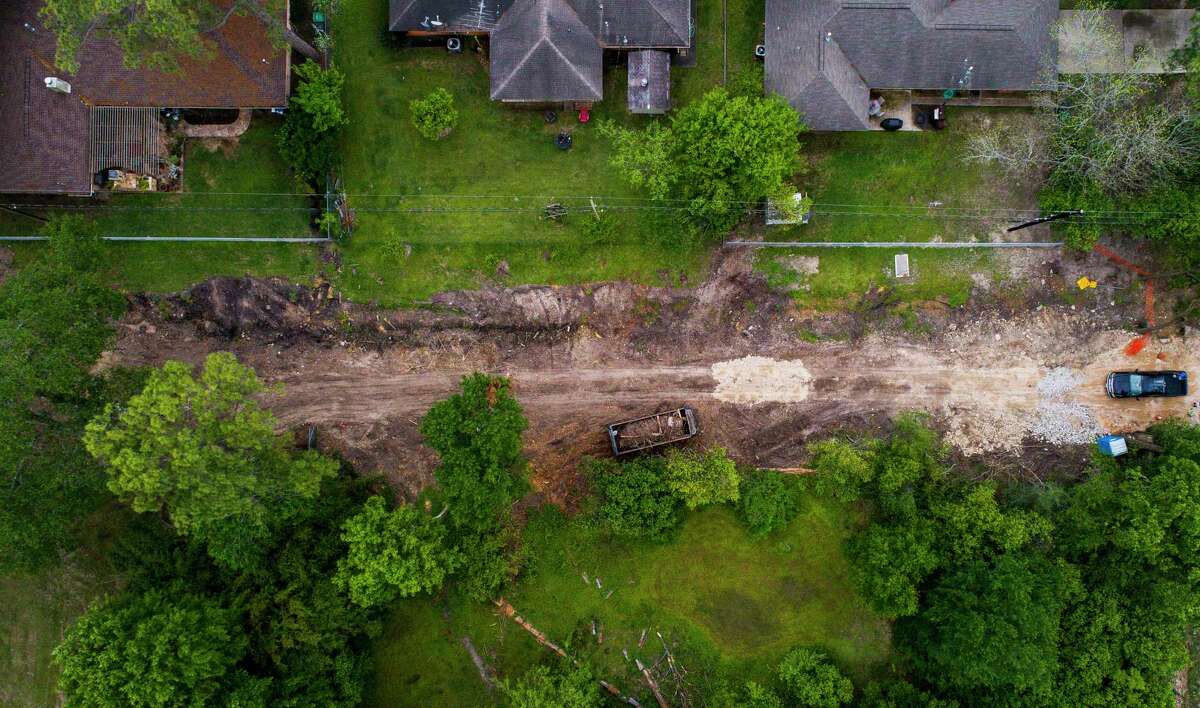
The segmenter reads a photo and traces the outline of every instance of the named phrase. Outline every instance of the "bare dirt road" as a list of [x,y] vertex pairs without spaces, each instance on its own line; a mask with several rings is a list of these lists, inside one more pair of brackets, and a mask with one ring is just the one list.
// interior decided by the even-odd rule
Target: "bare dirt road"
[[461,375],[478,370],[508,375],[531,423],[525,439],[539,488],[550,498],[567,500],[578,481],[574,471],[582,455],[605,455],[605,423],[686,403],[699,409],[706,444],[722,444],[743,462],[776,467],[798,466],[804,459],[804,442],[815,435],[874,427],[901,410],[928,411],[962,454],[1025,458],[1066,445],[1082,452],[1098,432],[1137,431],[1164,417],[1187,415],[1199,398],[1115,402],[1104,395],[1103,380],[1111,369],[1172,367],[1200,373],[1200,343],[1175,336],[1129,358],[1121,352],[1132,333],[1096,327],[1112,313],[1091,314],[1048,306],[1011,317],[975,311],[940,317],[936,334],[916,338],[883,325],[852,341],[811,342],[797,335],[806,315],[766,289],[743,263],[722,264],[710,281],[691,291],[615,285],[592,288],[525,288],[449,294],[425,311],[381,312],[357,309],[324,295],[283,290],[260,281],[232,280],[136,311],[104,364],[156,364],[170,358],[198,362],[207,351],[230,350],[282,390],[264,399],[287,427],[317,425],[323,443],[336,448],[366,471],[379,471],[410,493],[428,483],[435,458],[420,442],[417,421],[432,404],[454,392]]

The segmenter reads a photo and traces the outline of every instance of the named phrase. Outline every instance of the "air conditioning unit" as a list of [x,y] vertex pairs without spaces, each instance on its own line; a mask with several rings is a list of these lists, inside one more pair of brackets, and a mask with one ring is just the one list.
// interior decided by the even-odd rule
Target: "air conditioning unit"
[[46,77],[44,80],[45,85],[48,89],[65,94],[71,94],[71,85],[66,81],[56,77]]

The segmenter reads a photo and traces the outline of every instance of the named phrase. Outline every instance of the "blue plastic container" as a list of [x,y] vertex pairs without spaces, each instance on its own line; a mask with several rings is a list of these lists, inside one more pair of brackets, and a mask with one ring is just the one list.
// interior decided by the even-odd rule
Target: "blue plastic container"
[[1099,437],[1097,442],[1100,452],[1105,455],[1115,457],[1124,454],[1128,452],[1127,444],[1123,436],[1116,435],[1107,435]]

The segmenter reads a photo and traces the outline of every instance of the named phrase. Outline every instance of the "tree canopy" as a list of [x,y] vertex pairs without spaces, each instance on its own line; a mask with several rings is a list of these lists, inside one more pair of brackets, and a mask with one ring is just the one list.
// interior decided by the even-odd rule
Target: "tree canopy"
[[179,533],[197,538],[207,545],[214,558],[233,567],[247,566],[258,553],[257,548],[278,522],[295,512],[297,504],[316,495],[322,480],[336,474],[337,463],[310,450],[293,455],[275,432],[276,420],[251,397],[265,390],[255,373],[226,352],[209,355],[198,377],[194,377],[190,366],[172,361],[151,373],[143,389],[120,408],[110,405],[88,425],[83,440],[88,451],[104,464],[109,474],[108,488],[138,512],[165,512]]
[[785,186],[799,167],[799,135],[803,127],[797,112],[780,97],[732,96],[724,88],[717,88],[677,111],[669,125],[654,123],[641,132],[606,123],[600,129],[613,145],[612,163],[634,187],[642,188],[655,200],[675,199],[683,203],[694,225],[718,234],[730,230],[748,210],[764,199],[792,191]]
[[357,606],[334,582],[335,571],[348,550],[338,533],[350,517],[360,512],[366,497],[363,482],[342,475],[323,481],[321,493],[285,521],[279,533],[262,541],[262,560],[246,568],[230,569],[215,562],[197,540],[175,534],[156,518],[135,515],[115,542],[111,557],[124,585],[112,600],[94,605],[69,631],[55,655],[63,668],[61,687],[69,704],[182,706],[203,705],[353,708],[362,703],[370,661],[368,637],[379,633],[379,610]]
[[285,0],[45,0],[40,16],[57,38],[55,64],[63,70],[71,74],[79,69],[79,51],[89,38],[111,39],[122,49],[124,65],[130,68],[142,67],[162,71],[176,70],[181,57],[208,58],[213,50],[209,33],[223,26],[234,14],[252,14],[264,23],[264,32],[270,32],[312,58],[317,53],[277,19]]
[[897,630],[905,635],[902,643],[923,678],[950,688],[959,695],[993,696],[997,698],[1015,693],[1042,694],[1050,690],[1056,675],[1061,616],[1068,602],[1081,591],[1077,571],[1066,563],[1048,560],[1033,554],[1005,554],[991,562],[976,559],[952,570],[927,593],[921,613],[900,623]]
[[604,703],[595,679],[585,664],[575,667],[565,664],[556,668],[541,665],[533,668],[516,680],[503,682],[502,686],[508,703],[515,708],[598,708]]
[[150,590],[93,607],[68,630],[61,645],[54,651],[54,658],[61,668],[60,686],[74,704],[146,707],[217,704],[239,681],[233,669],[249,648],[236,614],[214,600],[195,594],[185,586],[173,585],[167,588]]
[[743,477],[740,488],[740,499],[738,505],[739,514],[753,536],[765,536],[786,526],[796,514],[797,510],[796,490],[786,481],[783,475],[775,472],[755,470]]
[[739,498],[740,477],[735,464],[727,455],[723,448],[715,447],[701,453],[687,450],[672,449],[666,456],[665,475],[667,484],[684,502],[690,510],[703,506],[728,502],[736,502]]
[[433,406],[421,421],[420,430],[426,441],[439,455],[440,463],[434,472],[440,490],[449,506],[449,519],[455,526],[489,530],[525,488],[525,465],[521,455],[521,435],[528,425],[506,379],[477,373],[463,378],[460,392]]
[[307,61],[295,67],[294,72],[300,80],[290,100],[290,109],[278,135],[280,153],[299,177],[315,185],[321,183],[327,173],[337,165],[339,160],[339,140],[341,129],[349,122],[341,102],[345,76],[336,68],[323,69],[317,62]]
[[1200,575],[1200,428],[1175,421],[1150,428],[1158,452],[1134,452],[1120,459],[1097,458],[1085,481],[1064,489],[1010,489],[950,476],[936,436],[915,418],[901,418],[892,436],[857,446],[840,443],[815,445],[814,467],[833,472],[818,488],[824,495],[862,499],[870,510],[871,522],[848,538],[847,553],[858,592],[873,609],[896,620],[893,642],[915,684],[890,684],[867,691],[867,705],[927,705],[935,701],[1040,706],[1109,705],[1169,705],[1172,675],[1186,664],[1185,629],[1199,616],[1195,598]]
[[459,576],[466,593],[479,599],[489,599],[514,569],[508,520],[510,507],[525,492],[527,466],[522,456],[521,435],[528,424],[506,378],[477,373],[463,378],[459,392],[433,406],[420,422],[420,430],[426,441],[439,455],[440,461],[434,472],[438,485],[436,497],[446,505],[446,520],[450,526],[449,543],[461,557]]
[[458,119],[458,112],[454,105],[454,97],[448,90],[438,87],[423,97],[411,100],[409,104],[413,125],[424,138],[431,140],[437,140],[447,136],[456,124]]
[[83,425],[104,401],[118,399],[128,377],[118,371],[106,379],[95,377],[89,371],[114,334],[113,321],[124,311],[125,299],[106,284],[99,271],[104,246],[87,223],[77,218],[53,219],[42,232],[50,238],[32,260],[0,283],[0,399],[0,505],[0,568],[34,568],[72,546],[75,522],[103,498],[103,474],[79,443]]
[[665,483],[665,460],[656,456],[643,456],[624,463],[619,463],[613,460],[591,461],[589,475],[602,498],[598,513],[609,532],[619,537],[657,541],[665,541],[679,522],[680,499]]
[[786,694],[796,705],[808,708],[834,708],[849,703],[853,698],[853,684],[829,660],[825,653],[817,649],[797,648],[788,653],[779,664],[777,674]]
[[341,588],[347,589],[354,602],[365,607],[385,604],[396,598],[436,590],[461,561],[459,555],[445,546],[445,526],[409,504],[388,511],[383,496],[372,496],[359,513],[344,522],[342,537],[349,547],[346,558],[339,562],[335,580]]

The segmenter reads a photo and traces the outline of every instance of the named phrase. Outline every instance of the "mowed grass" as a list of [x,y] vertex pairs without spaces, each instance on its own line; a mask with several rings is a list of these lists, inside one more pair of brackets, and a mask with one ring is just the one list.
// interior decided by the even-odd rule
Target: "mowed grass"
[[[711,247],[675,246],[663,242],[661,220],[609,164],[609,145],[598,133],[596,124],[607,119],[638,127],[649,120],[627,113],[623,66],[607,68],[604,100],[592,109],[590,123],[582,124],[573,112],[563,112],[555,124],[546,124],[541,111],[512,107],[490,101],[487,58],[467,39],[464,53],[452,56],[440,47],[404,46],[384,30],[387,5],[371,0],[344,0],[337,19],[336,63],[347,72],[346,101],[351,122],[345,133],[345,184],[359,215],[359,229],[343,249],[344,267],[338,283],[351,295],[397,304],[421,300],[440,289],[474,287],[487,282],[562,284],[615,279],[675,285],[685,277],[692,282],[703,273]],[[676,106],[721,82],[719,27],[719,3],[704,1],[700,67],[673,69]],[[453,93],[460,121],[448,138],[434,142],[420,136],[411,123],[409,102],[441,87]],[[610,209],[616,224],[608,236],[594,234],[589,198]],[[552,201],[583,209],[558,222],[541,218],[541,210]],[[553,139],[563,128],[572,132],[574,143],[570,151],[557,150]]]
[[[314,235],[309,228],[311,209],[319,204],[303,196],[288,196],[308,189],[296,181],[277,151],[275,135],[281,120],[264,114],[256,114],[248,131],[232,147],[200,140],[187,140],[183,192],[172,194],[115,194],[108,209],[99,210],[98,226],[104,235],[232,236],[243,237],[306,237]],[[107,245],[115,277],[128,289],[158,292],[177,290],[214,275],[279,275],[304,281],[318,270],[315,246],[300,244],[222,243],[143,243],[115,242]]]
[[[612,542],[585,524],[566,520],[558,511],[546,508],[532,517],[524,535],[530,565],[506,597],[526,620],[588,662],[597,674],[648,704],[650,697],[632,664],[621,653],[653,662],[662,653],[659,631],[688,671],[705,672],[736,685],[746,680],[770,682],[779,659],[795,646],[822,646],[858,684],[885,673],[890,650],[890,626],[861,605],[850,584],[842,544],[857,518],[853,510],[805,496],[800,516],[782,532],[763,540],[751,539],[730,508],[713,508],[689,515],[673,541],[662,545]],[[514,677],[550,656],[522,630],[488,605],[457,600],[414,599],[399,605],[378,645],[373,705],[479,705],[487,695],[460,639],[468,635],[500,676]],[[602,645],[591,632],[593,620],[605,635]],[[649,631],[643,648],[637,648],[643,628]]]
[[[810,167],[796,182],[817,203],[810,225],[766,228],[764,238],[774,241],[986,241],[1007,223],[1000,220],[968,218],[982,210],[1031,207],[1029,195],[1008,188],[1004,177],[986,167],[962,161],[966,139],[982,120],[1002,120],[1007,109],[951,108],[948,130],[889,133],[879,131],[813,134],[802,136],[802,151]],[[799,302],[813,307],[834,307],[874,286],[894,283],[903,300],[941,299],[957,306],[968,300],[973,272],[989,272],[993,265],[989,252],[924,249],[903,249],[909,254],[912,277],[898,282],[893,277],[893,257],[900,249],[765,249],[759,253],[758,266],[777,286],[791,289]],[[819,256],[820,272],[809,276],[796,271],[793,258]]]

